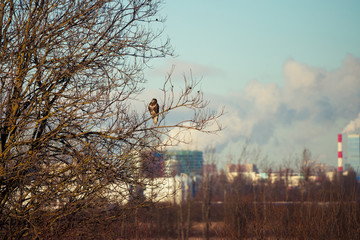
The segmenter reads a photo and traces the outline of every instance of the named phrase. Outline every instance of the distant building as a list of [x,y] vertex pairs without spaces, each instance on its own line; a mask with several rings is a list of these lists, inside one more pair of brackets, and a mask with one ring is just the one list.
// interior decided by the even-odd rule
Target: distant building
[[144,198],[156,202],[170,202],[174,203],[179,204],[186,200],[194,197],[196,192],[196,177],[191,177],[185,174],[181,174],[174,177],[157,178],[153,178],[151,184],[145,188],[144,193]]
[[257,173],[258,171],[258,170],[255,164],[227,164],[226,166],[226,170],[228,173],[235,172],[253,172]]
[[134,186],[130,184],[123,182],[119,182],[115,184],[112,184],[103,189],[103,196],[107,198],[111,203],[122,204],[126,204],[135,200],[141,201],[150,200],[154,202],[169,202],[179,204],[188,199],[194,197],[196,189],[196,177],[190,177],[185,174],[181,174],[174,177],[149,178],[148,181],[144,181],[145,185],[141,186]]
[[226,172],[230,173],[235,172],[242,172],[241,168],[242,170],[242,168],[241,164],[227,164],[226,167]]
[[165,161],[165,177],[174,177],[180,174],[180,165],[179,161],[172,159],[170,159]]
[[189,151],[179,150],[175,150],[173,151],[169,151],[166,153],[166,157],[168,160],[172,159],[178,161],[179,165],[179,169],[180,173],[183,173],[189,175],[201,175],[201,174],[203,170],[203,152],[201,151]]
[[226,167],[226,174],[229,181],[233,181],[235,177],[241,176],[246,178],[252,181],[257,181],[258,174],[258,170],[255,164],[227,164]]
[[349,134],[347,137],[347,161],[346,168],[353,168],[359,175],[360,169],[360,135],[358,134]]
[[217,174],[217,168],[216,164],[204,164],[203,167],[203,175],[210,175]]

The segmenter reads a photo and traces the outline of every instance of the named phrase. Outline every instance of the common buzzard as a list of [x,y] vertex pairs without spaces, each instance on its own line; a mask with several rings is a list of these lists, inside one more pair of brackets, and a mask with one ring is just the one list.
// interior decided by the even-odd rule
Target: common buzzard
[[157,99],[155,98],[154,97],[148,106],[149,111],[153,119],[154,125],[156,125],[158,120],[159,106],[157,102]]

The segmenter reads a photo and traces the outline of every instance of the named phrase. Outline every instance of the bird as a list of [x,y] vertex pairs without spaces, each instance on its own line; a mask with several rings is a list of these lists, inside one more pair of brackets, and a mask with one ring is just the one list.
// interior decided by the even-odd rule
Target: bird
[[153,119],[154,125],[156,125],[158,120],[159,106],[157,102],[157,99],[155,98],[153,98],[149,104],[148,107],[150,113]]

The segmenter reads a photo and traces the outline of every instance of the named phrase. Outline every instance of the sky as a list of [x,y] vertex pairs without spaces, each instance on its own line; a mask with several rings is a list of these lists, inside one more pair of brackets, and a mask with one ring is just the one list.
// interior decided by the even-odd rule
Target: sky
[[180,1],[166,1],[159,13],[166,18],[164,33],[169,38],[177,56],[156,60],[150,63],[151,68],[145,71],[145,75],[148,80],[147,89],[159,89],[171,67],[176,66],[172,78],[180,78],[191,71],[194,78],[201,79],[201,88],[206,98],[211,101],[210,108],[219,109],[224,105],[226,114],[219,119],[225,129],[214,136],[192,132],[193,144],[180,147],[191,150],[195,149],[202,150],[209,146],[215,147],[219,166],[223,167],[226,163],[239,161],[242,149],[246,145],[250,151],[247,162],[254,160],[259,153],[268,165],[278,165],[298,159],[305,148],[309,149],[315,161],[337,166],[337,134],[345,130],[350,132],[359,127],[360,115],[360,1],[311,0],[297,1],[281,0],[267,1],[263,0],[255,1],[230,0],[224,1],[202,0],[184,0]]

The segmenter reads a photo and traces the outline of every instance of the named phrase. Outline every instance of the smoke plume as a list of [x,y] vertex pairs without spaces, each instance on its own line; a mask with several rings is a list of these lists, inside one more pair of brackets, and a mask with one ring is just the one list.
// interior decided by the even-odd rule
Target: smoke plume
[[344,128],[343,133],[349,133],[347,134],[355,132],[356,130],[360,130],[360,112],[357,119],[353,120]]

